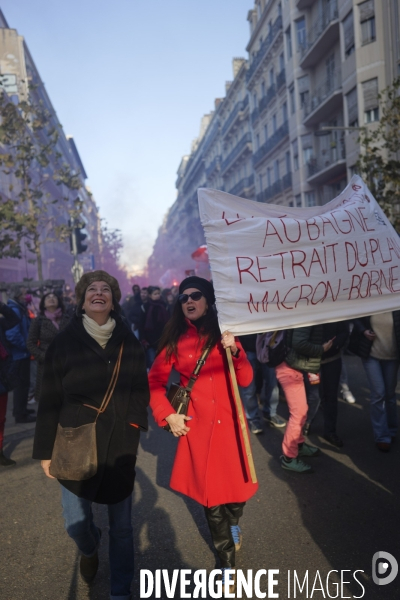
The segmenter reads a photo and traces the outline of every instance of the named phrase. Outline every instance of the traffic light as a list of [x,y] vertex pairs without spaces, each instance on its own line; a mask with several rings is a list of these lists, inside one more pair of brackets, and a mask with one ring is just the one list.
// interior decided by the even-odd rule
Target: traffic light
[[[85,224],[83,223],[79,223],[74,226],[70,235],[70,247],[71,253],[75,255],[83,253],[87,250],[87,245],[82,243],[86,238],[88,234],[84,232]],[[71,226],[71,221],[69,221],[69,226]]]
[[76,243],[76,253],[79,254],[84,253],[87,249],[88,245],[81,243],[86,239],[87,235],[87,234],[83,232],[84,226],[85,225],[78,227],[74,228],[74,232]]

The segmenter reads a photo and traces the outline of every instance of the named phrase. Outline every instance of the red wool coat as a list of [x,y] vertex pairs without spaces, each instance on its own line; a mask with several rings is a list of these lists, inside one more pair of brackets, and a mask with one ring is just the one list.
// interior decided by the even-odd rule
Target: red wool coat
[[[194,417],[187,423],[191,431],[179,439],[170,482],[171,488],[190,497],[207,507],[221,504],[246,501],[256,493],[258,485],[251,482],[246,456],[229,376],[226,352],[219,342],[209,354],[191,393],[188,415]],[[167,362],[165,349],[157,356],[149,374],[149,380],[151,396],[150,404],[155,420],[160,427],[166,425],[165,417],[171,414],[171,406],[166,397],[166,385],[172,366],[181,374],[181,385],[186,385],[201,354],[198,334],[194,325],[188,321],[188,330],[179,340],[177,357],[173,356],[171,362]],[[237,358],[233,360],[238,382],[240,386],[249,386],[253,376],[252,368],[240,343],[236,342],[240,352]]]

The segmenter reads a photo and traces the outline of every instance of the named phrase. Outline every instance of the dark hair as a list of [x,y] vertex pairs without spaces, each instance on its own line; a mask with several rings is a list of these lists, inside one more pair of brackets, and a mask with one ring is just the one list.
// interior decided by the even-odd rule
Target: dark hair
[[147,289],[149,297],[154,291],[161,291],[161,288],[158,286],[149,286]]
[[61,309],[63,313],[65,312],[65,308],[62,297],[58,294],[55,292],[49,292],[45,294],[44,294],[41,299],[39,304],[39,308],[40,314],[44,315],[45,309],[45,300],[49,295],[53,295],[57,298],[58,302],[58,308],[62,308]]
[[[166,358],[168,362],[172,355],[176,355],[179,338],[187,331],[188,326],[180,302],[176,302],[171,317],[165,326],[157,348],[157,355],[166,347]],[[203,348],[207,345],[215,346],[220,339],[221,335],[216,312],[212,307],[209,307],[204,317],[201,317],[201,325],[198,332]]]

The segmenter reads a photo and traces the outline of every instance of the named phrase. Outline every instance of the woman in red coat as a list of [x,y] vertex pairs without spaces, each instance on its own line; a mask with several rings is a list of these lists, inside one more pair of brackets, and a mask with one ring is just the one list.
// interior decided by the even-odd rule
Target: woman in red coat
[[[229,377],[225,348],[231,349],[237,379],[240,386],[249,386],[253,376],[252,368],[243,350],[232,334],[227,332],[221,337],[216,314],[212,307],[215,298],[212,284],[203,278],[194,276],[184,279],[179,288],[179,296],[172,316],[165,328],[160,342],[159,351],[149,375],[151,397],[150,404],[155,420],[160,427],[168,423],[174,436],[180,437],[174,462],[170,484],[173,489],[190,497],[203,505],[215,548],[223,568],[233,568],[235,564],[235,550],[240,548],[241,536],[238,521],[242,515],[245,502],[256,493],[258,485],[251,482]],[[186,386],[199,358],[208,344],[212,348],[193,388],[187,416],[175,414],[166,396],[166,386],[172,367],[180,374],[180,384]]]

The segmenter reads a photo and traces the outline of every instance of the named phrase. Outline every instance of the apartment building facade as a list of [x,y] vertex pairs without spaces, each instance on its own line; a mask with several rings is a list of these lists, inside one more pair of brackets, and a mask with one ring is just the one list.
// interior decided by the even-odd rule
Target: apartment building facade
[[[28,84],[32,84],[30,93],[35,103],[41,103],[50,115],[50,126],[56,128],[59,134],[56,150],[61,155],[61,162],[69,166],[74,174],[79,174],[81,186],[79,191],[69,191],[64,185],[58,186],[50,176],[46,176],[43,191],[50,198],[70,197],[69,205],[72,209],[74,200],[79,196],[83,206],[82,219],[85,223],[87,253],[78,256],[88,271],[94,263],[100,268],[102,247],[101,230],[101,223],[98,209],[89,190],[85,184],[87,176],[73,137],[65,135],[29,50],[23,38],[15,29],[9,28],[5,18],[0,10],[0,70],[2,87],[11,101],[17,102],[28,98]],[[72,284],[71,266],[73,262],[69,242],[45,241],[51,232],[44,230],[42,236],[41,254],[44,279],[63,279]],[[0,281],[5,282],[21,281],[25,278],[37,279],[37,265],[32,263],[33,254],[23,245],[21,259],[4,258],[0,260]],[[52,226],[68,223],[68,214],[66,210],[60,211],[59,205],[47,203],[47,215]],[[9,184],[13,182],[15,195],[18,191],[18,180],[11,181],[9,176],[0,169],[0,193],[6,197],[10,195]],[[55,166],[51,163],[46,169],[46,174],[50,175]],[[39,176],[34,171],[32,175],[33,180]]]
[[[195,266],[190,256],[199,241],[204,241],[197,209],[196,187],[216,188],[246,198],[262,202],[301,207],[321,205],[331,200],[343,189],[354,172],[360,149],[358,142],[358,128],[365,125],[373,129],[379,118],[378,94],[400,74],[400,0],[255,0],[247,16],[249,26],[248,59],[233,59],[234,79],[226,85],[226,97],[216,102],[215,110],[209,115],[208,125],[181,164],[177,181],[178,199],[171,209],[177,221],[184,222],[186,209],[190,217],[190,230],[180,226],[179,235],[188,242],[181,256],[174,256],[174,265]],[[149,265],[159,265],[158,271],[168,268],[170,257],[165,253],[158,253],[157,241]],[[168,226],[168,218],[162,233],[173,244],[175,229]]]

